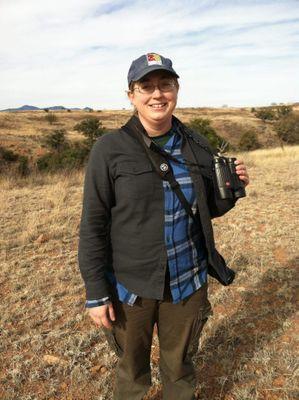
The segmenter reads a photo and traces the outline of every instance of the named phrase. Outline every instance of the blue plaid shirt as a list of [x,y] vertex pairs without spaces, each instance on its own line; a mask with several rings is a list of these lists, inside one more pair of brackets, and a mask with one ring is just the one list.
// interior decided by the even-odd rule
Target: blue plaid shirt
[[[203,240],[193,220],[186,212],[180,201],[169,185],[168,181],[163,181],[164,195],[164,208],[165,212],[164,235],[167,252],[167,257],[170,279],[170,287],[173,300],[173,303],[177,303],[189,296],[202,286],[207,281],[207,254]],[[169,160],[173,170],[173,173],[191,207],[194,215],[197,211],[195,192],[189,171],[186,165]],[[174,125],[171,132],[173,133],[165,145],[161,147],[178,160],[184,162],[181,150],[182,139],[181,134],[177,131]],[[112,285],[116,285],[118,296],[120,301],[133,306],[138,296],[128,291],[123,285],[116,281],[114,275],[110,273],[106,275]],[[97,300],[90,300],[86,301],[86,307],[88,308],[109,303],[109,297]]]

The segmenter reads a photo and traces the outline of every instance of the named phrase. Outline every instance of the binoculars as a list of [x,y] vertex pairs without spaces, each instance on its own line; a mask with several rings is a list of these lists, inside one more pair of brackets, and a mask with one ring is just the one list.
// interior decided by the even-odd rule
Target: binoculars
[[236,158],[232,157],[214,156],[214,169],[217,185],[221,199],[240,198],[245,197],[246,195],[244,182],[240,180],[236,172],[236,167],[235,163]]

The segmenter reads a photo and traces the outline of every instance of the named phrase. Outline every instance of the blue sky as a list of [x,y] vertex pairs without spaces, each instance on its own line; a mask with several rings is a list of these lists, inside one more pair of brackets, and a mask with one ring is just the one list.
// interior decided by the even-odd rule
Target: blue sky
[[245,106],[268,105],[273,102],[294,102],[299,100],[299,0],[273,0],[212,0],[128,1],[82,0],[41,1],[37,0],[0,0],[0,109],[28,104],[39,106],[62,105],[69,107],[83,107],[88,106],[98,109],[112,109],[131,108],[125,93],[127,72],[132,60],[148,52],[156,52],[172,59],[174,67],[180,77],[179,107],[213,106],[220,107],[225,104],[232,106]]

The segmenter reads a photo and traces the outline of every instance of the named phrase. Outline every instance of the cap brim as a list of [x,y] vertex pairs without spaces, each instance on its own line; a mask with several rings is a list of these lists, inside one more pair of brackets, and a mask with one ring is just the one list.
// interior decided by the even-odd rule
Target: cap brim
[[[142,78],[149,73],[158,70],[163,70],[170,73],[176,77],[177,78],[179,78],[179,76],[172,68],[168,68],[162,65],[153,65],[145,68],[140,74],[135,77],[134,81],[140,80]],[[130,84],[132,81],[131,79],[131,81]]]

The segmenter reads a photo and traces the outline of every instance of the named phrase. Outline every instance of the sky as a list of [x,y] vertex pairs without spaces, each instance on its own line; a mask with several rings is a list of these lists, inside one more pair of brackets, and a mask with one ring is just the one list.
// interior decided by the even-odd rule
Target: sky
[[114,1],[98,0],[0,0],[0,109],[20,106],[27,104],[43,107],[58,105],[69,107],[91,107],[95,109],[131,109],[126,95],[128,70],[132,61],[145,53],[155,52],[171,59],[175,70],[180,76],[180,86],[178,107],[264,106],[273,103],[299,102],[299,0],[172,0],[168,1],[154,0],[118,0]]

